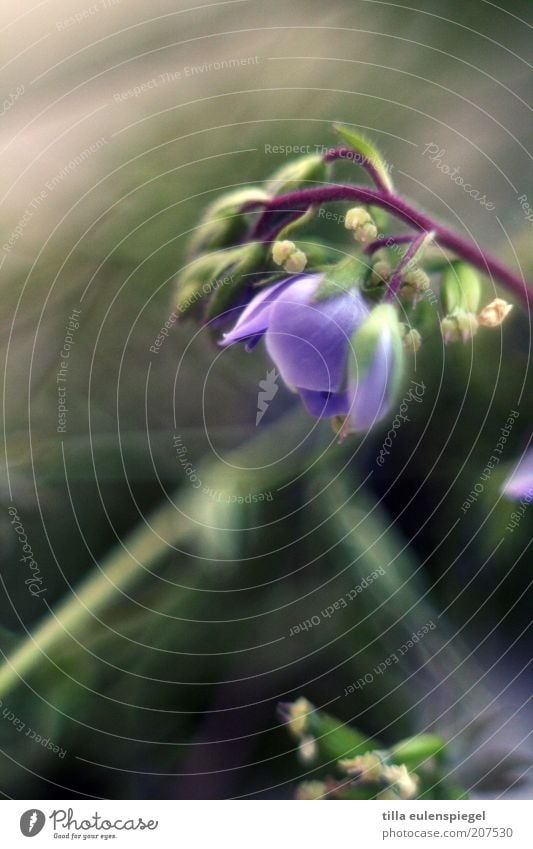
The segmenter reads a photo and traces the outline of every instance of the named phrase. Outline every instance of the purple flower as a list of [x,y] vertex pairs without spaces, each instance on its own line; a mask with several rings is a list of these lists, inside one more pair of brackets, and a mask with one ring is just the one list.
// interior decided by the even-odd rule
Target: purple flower
[[529,498],[533,497],[533,449],[530,449],[521,459],[510,476],[505,482],[502,489],[503,493],[510,498],[516,499]]
[[[396,315],[391,305],[382,305],[371,312],[356,287],[324,299],[317,299],[317,291],[324,277],[323,273],[293,276],[259,292],[249,303],[230,332],[224,335],[223,346],[246,341],[248,351],[265,335],[266,349],[287,386],[298,393],[310,414],[318,418],[344,417],[341,434],[367,429],[387,414],[391,404],[393,387],[401,367],[401,351],[398,347],[395,329]],[[380,313],[380,320],[377,324],[372,318]]]

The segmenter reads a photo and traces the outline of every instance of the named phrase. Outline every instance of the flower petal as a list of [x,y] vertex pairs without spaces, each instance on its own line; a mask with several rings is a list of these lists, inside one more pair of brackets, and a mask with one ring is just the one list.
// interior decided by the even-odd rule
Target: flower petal
[[372,361],[364,374],[358,374],[356,366],[348,386],[348,408],[347,412],[350,431],[366,430],[389,413],[391,403],[390,390],[390,375],[395,366],[393,361],[394,349],[391,343],[390,334],[385,331],[379,341]]
[[503,493],[510,498],[518,499],[532,497],[533,495],[533,449],[530,449],[521,459],[510,476],[505,482],[502,489]]
[[270,312],[272,305],[282,290],[298,278],[290,277],[272,286],[263,288],[256,294],[243,310],[232,330],[224,334],[224,339],[218,344],[226,346],[243,341],[251,336],[262,336],[268,327]]
[[315,274],[299,277],[295,282],[280,293],[271,307],[266,342],[268,352],[279,370],[285,382],[296,387],[313,391],[336,392],[342,386],[345,376],[346,357],[350,338],[357,324],[363,321],[368,311],[359,292],[354,290],[315,303],[311,301],[323,275]]
[[346,392],[333,393],[325,392],[316,392],[300,388],[299,393],[308,412],[313,416],[317,418],[328,418],[340,415],[346,415],[349,408],[349,400]]

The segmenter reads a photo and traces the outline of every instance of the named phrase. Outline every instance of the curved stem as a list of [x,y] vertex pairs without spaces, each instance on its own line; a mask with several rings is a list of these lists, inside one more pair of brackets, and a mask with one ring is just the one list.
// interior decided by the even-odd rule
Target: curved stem
[[167,539],[173,544],[185,538],[193,529],[193,523],[177,512],[173,503],[162,506],[115,548],[96,570],[83,580],[79,587],[53,610],[49,608],[42,622],[26,637],[12,654],[5,656],[0,671],[0,697],[23,680],[25,676],[39,666],[48,655],[75,632],[79,633],[96,617],[147,574],[169,551]]
[[[53,609],[46,604],[45,615],[32,631],[27,631],[20,643],[12,652],[0,654],[0,699],[46,662],[55,663],[53,654],[87,632],[99,615],[123,598],[123,594],[146,578],[153,578],[158,569],[177,545],[199,534],[205,534],[204,524],[189,517],[198,512],[198,499],[210,498],[200,489],[188,490],[182,486],[135,529],[102,560],[76,588],[69,587],[69,595]],[[308,464],[310,447],[308,421],[298,408],[286,414],[273,425],[236,448],[223,460],[205,461],[199,464],[199,477],[221,496],[233,487],[241,491],[244,485],[258,485],[258,473],[247,471],[259,467],[266,470],[260,479],[263,486],[277,485],[279,475],[299,475],[302,465]],[[280,468],[278,460],[279,444],[285,444],[293,439],[298,447]],[[315,439],[322,438],[318,430]]]
[[377,188],[388,194],[391,192],[376,168],[370,160],[352,148],[343,147],[329,149],[323,158],[325,163],[341,159],[351,161],[361,166],[369,175]]
[[417,253],[427,238],[429,234],[422,233],[414,239],[397,266],[390,280],[384,299],[385,303],[391,301],[395,298],[402,281],[402,275],[409,265],[410,262]]
[[407,233],[387,235],[380,236],[364,247],[364,253],[370,255],[382,248],[386,248],[404,244],[408,244],[418,238],[418,232],[413,233]]
[[527,285],[522,276],[511,271],[495,257],[448,228],[435,221],[429,216],[421,212],[396,195],[368,187],[342,184],[294,191],[273,198],[265,207],[254,228],[254,238],[262,238],[266,228],[271,234],[272,228],[268,226],[271,214],[301,207],[338,201],[356,201],[382,208],[409,225],[423,232],[434,231],[436,241],[443,247],[450,249],[460,257],[505,286],[528,307],[533,303],[533,292]]

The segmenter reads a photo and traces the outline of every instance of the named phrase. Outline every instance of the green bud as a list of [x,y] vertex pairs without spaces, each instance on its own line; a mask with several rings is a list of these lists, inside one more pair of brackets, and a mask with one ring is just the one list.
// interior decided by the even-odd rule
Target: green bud
[[368,750],[371,745],[368,740],[355,729],[343,723],[334,717],[316,708],[303,697],[292,703],[280,704],[278,708],[278,713],[286,724],[292,737],[300,741],[312,737],[316,746],[315,760],[325,763],[355,756]]
[[478,273],[469,264],[462,262],[453,262],[447,269],[443,275],[441,285],[441,300],[445,313],[449,315],[458,310],[462,310],[468,313],[477,313],[481,295],[481,285]]
[[203,255],[194,260],[181,270],[176,280],[176,308],[179,313],[184,315],[195,310],[199,305],[203,301],[209,296],[213,289],[213,282],[217,275],[221,262],[219,253],[212,253]]
[[222,275],[218,275],[219,283],[210,299],[206,315],[208,320],[218,317],[228,310],[237,300],[250,282],[251,276],[263,270],[267,261],[267,252],[265,246],[257,242],[251,242],[229,251],[232,255],[230,266],[226,265]]
[[420,268],[415,268],[405,273],[402,277],[402,281],[399,292],[399,297],[402,303],[415,305],[422,294],[428,290],[430,286],[430,281],[428,276],[425,271]]
[[276,195],[303,187],[309,182],[322,182],[326,179],[327,169],[326,163],[323,160],[322,156],[313,154],[300,157],[283,166],[274,172],[265,187],[266,193],[270,195]]
[[389,175],[386,163],[384,159],[376,147],[363,137],[350,128],[341,124],[334,124],[334,129],[344,142],[363,158],[369,161],[374,167],[379,175],[382,182],[390,192],[393,187],[392,181]]
[[280,230],[277,236],[277,240],[284,240],[296,232],[304,228],[316,215],[316,207],[309,207],[306,211],[303,210],[300,216],[296,219],[290,222]]
[[[230,307],[232,298],[236,298],[242,287],[246,282],[246,275],[257,269],[264,258],[264,250],[259,243],[248,243],[237,247],[201,255],[182,270],[177,279],[177,291],[176,308],[179,313],[186,315],[196,310],[211,296],[209,312],[212,312],[212,302],[215,298],[219,303],[223,301]],[[222,291],[225,298],[219,297]]]
[[245,232],[247,225],[245,214],[241,212],[243,205],[255,201],[260,202],[269,200],[267,193],[258,187],[248,187],[236,190],[219,197],[207,207],[198,227],[191,237],[189,244],[189,255],[193,256],[203,251],[218,249],[231,245]]
[[420,332],[416,328],[412,328],[407,331],[403,337],[403,346],[405,350],[415,353],[420,349],[422,342],[422,338]]
[[319,302],[339,295],[352,289],[362,285],[365,276],[367,272],[367,264],[352,257],[349,257],[342,260],[328,269],[314,296],[314,301]]
[[388,280],[391,275],[392,271],[390,264],[384,260],[377,260],[372,267],[370,277],[370,283],[373,285],[378,285],[383,284]]
[[414,736],[404,740],[393,746],[391,750],[391,758],[397,763],[404,763],[408,769],[415,769],[423,762],[430,759],[442,760],[445,753],[446,743],[443,738],[434,734],[428,733]]
[[376,353],[384,335],[388,335],[391,341],[392,349],[388,379],[389,397],[393,397],[398,391],[403,374],[404,356],[402,327],[395,309],[392,304],[381,303],[374,307],[366,320],[352,336],[352,341],[354,361],[356,363],[358,380],[363,377],[374,361]]
[[419,268],[415,268],[407,272],[402,278],[402,283],[405,285],[410,287],[418,293],[424,292],[428,289],[430,284],[429,277],[423,269]]
[[443,337],[445,343],[454,342],[462,340],[465,343],[471,339],[476,333],[478,329],[478,324],[477,317],[472,313],[465,312],[464,310],[457,309],[452,314],[445,317],[441,323],[441,329]]

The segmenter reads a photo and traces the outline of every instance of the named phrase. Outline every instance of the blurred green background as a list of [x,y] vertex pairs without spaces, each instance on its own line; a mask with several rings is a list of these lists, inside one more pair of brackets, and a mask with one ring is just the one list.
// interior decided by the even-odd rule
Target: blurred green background
[[[185,261],[184,245],[204,205],[229,187],[260,183],[287,158],[271,146],[334,144],[332,121],[351,123],[380,145],[398,190],[528,275],[531,231],[517,197],[533,194],[528,168],[530,4],[516,1],[507,11],[487,2],[388,3],[377,0],[191,3],[97,2],[4,5],[1,12],[5,55],[1,133],[4,193],[1,204],[5,451],[2,486],[0,647],[5,660],[21,645],[32,647],[37,661],[0,693],[0,790],[6,797],[214,798],[292,796],[295,783],[309,774],[276,715],[276,703],[302,695],[385,744],[430,728],[450,739],[451,767],[463,786],[479,796],[529,793],[527,781],[529,572],[530,513],[512,533],[505,530],[515,506],[499,496],[505,468],[522,451],[531,431],[530,318],[517,306],[502,332],[480,333],[472,346],[443,348],[438,334],[426,341],[411,374],[427,386],[422,403],[413,406],[382,469],[374,463],[388,424],[338,446],[327,426],[309,420],[283,386],[256,428],[257,387],[269,365],[263,349],[219,351],[202,328],[178,323],[155,354],[149,349],[173,310],[174,278]],[[108,603],[56,621],[61,638],[42,651],[30,640],[38,623],[101,569],[115,566],[121,556],[121,586],[98,584]],[[353,695],[343,692],[430,620],[437,626],[395,666]],[[380,565],[386,574],[320,626],[290,638],[291,627],[323,611]],[[8,507],[17,508],[47,591],[32,598]],[[480,477],[512,410],[519,411],[500,464],[469,511],[460,509]],[[72,309],[80,310],[67,368],[65,433],[58,433],[58,371]],[[489,212],[448,178],[423,151],[430,142],[444,151],[443,158],[496,206]],[[174,448],[178,433],[203,487],[192,487]],[[259,503],[231,501],[259,491],[272,497]],[[28,727],[66,753],[59,754],[26,733]],[[347,180],[357,176],[347,164],[338,170]]]

